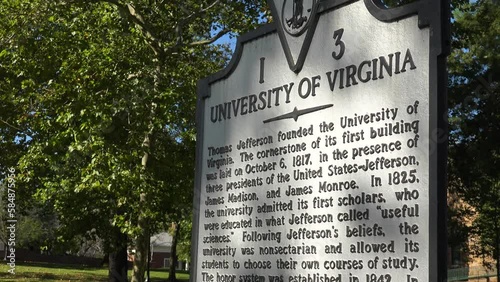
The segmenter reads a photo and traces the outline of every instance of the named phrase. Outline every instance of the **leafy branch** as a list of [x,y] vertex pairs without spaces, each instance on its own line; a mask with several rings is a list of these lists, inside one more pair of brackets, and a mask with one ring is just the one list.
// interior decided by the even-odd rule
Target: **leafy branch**
[[22,131],[22,129],[13,125],[2,119],[0,119],[0,123],[1,122],[5,124],[10,127],[20,131]]
[[209,38],[197,41],[186,43],[183,42],[182,33],[185,26],[194,21],[202,17],[211,10],[215,9],[221,2],[220,0],[216,0],[206,6],[201,6],[199,10],[192,12],[181,6],[181,8],[185,13],[189,13],[189,15],[179,20],[173,29],[176,35],[176,39],[174,44],[166,44],[155,32],[151,25],[146,21],[144,16],[130,3],[123,3],[118,0],[92,0],[95,2],[102,2],[111,4],[115,6],[119,9],[120,13],[137,26],[145,38],[148,44],[157,56],[163,58],[168,54],[172,54],[182,47],[192,46],[191,47],[211,44],[230,32],[231,30],[227,28],[221,30]]

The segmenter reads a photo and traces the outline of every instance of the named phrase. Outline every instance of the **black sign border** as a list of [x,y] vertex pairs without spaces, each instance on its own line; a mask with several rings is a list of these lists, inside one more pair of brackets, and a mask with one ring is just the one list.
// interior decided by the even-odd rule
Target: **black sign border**
[[[392,22],[418,14],[418,28],[430,28],[429,87],[429,155],[429,196],[430,202],[429,233],[430,237],[429,246],[429,282],[447,281],[447,263],[448,255],[446,221],[447,199],[447,160],[448,138],[447,85],[446,57],[450,54],[450,0],[421,0],[396,8],[389,9],[385,8],[381,0],[329,0],[320,2],[318,10],[320,14],[335,7],[339,7],[359,1],[364,1],[366,8],[377,19],[384,22]],[[242,55],[245,43],[279,31],[275,23],[271,23],[243,35],[238,38],[235,51],[231,60],[226,68],[199,81],[197,93],[198,97],[196,114],[197,128],[196,163],[195,182],[193,204],[193,215],[190,282],[195,282],[196,272],[198,264],[197,258],[200,215],[202,168],[202,162],[204,143],[204,126],[205,102],[211,95],[210,84],[228,78],[236,68]],[[300,67],[293,71],[300,72]],[[307,56],[303,56],[302,64]],[[308,40],[313,40],[311,36]],[[320,15],[315,18],[318,20]]]

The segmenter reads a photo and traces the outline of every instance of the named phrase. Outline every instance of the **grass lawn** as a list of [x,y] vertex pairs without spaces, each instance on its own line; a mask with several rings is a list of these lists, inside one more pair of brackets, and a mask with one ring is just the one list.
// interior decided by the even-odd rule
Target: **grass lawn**
[[[8,273],[9,267],[4,261],[0,266],[0,281],[97,281],[107,281],[108,272],[107,268],[96,268],[81,266],[73,266],[52,264],[34,263],[16,263],[15,275]],[[151,281],[156,282],[165,281],[169,276],[167,270],[151,271]],[[189,281],[189,274],[185,273],[177,273],[176,278],[181,281]],[[130,280],[131,271],[129,270],[128,274]]]

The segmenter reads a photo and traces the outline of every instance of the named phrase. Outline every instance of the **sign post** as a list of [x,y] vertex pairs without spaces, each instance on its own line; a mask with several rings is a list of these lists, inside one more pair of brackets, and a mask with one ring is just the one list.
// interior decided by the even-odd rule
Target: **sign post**
[[197,166],[195,190],[191,281],[210,282],[255,281],[264,282],[409,282],[446,281],[445,187],[446,147],[446,105],[444,60],[447,52],[446,29],[448,22],[446,1],[420,1],[388,10],[380,0],[353,1],[349,0],[320,1],[270,0],[274,22],[239,38],[234,58],[227,69],[199,82]]

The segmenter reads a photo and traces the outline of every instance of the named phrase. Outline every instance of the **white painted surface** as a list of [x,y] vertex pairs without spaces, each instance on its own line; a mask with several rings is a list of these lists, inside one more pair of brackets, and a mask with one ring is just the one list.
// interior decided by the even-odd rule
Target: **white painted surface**
[[[296,281],[291,277],[299,275],[341,276],[341,281],[348,281],[353,275],[366,282],[366,273],[390,274],[392,278],[380,281],[404,282],[409,274],[421,281],[428,281],[428,258],[429,248],[428,207],[429,131],[428,79],[429,39],[428,30],[419,30],[416,16],[390,24],[380,22],[370,15],[361,0],[345,7],[322,14],[302,70],[299,75],[289,70],[277,33],[246,43],[239,65],[229,78],[215,83],[211,87],[212,96],[205,103],[204,144],[199,231],[198,267],[196,281],[207,281],[207,275],[235,275],[237,281],[241,275],[256,275],[284,277],[284,281]],[[363,61],[401,52],[402,59],[409,48],[417,69],[341,89],[330,90],[327,73],[351,65],[359,66]],[[252,153],[302,142],[306,143],[312,165],[304,166],[316,170],[322,167],[322,178],[281,183],[265,184],[265,179],[281,172],[293,175],[292,158],[296,153],[244,162],[240,161],[240,152]],[[292,83],[294,84],[290,96],[290,103],[285,103],[281,94],[279,105],[252,113],[213,123],[210,116],[211,107]],[[415,132],[372,139],[368,134],[371,127],[383,127],[387,120],[342,129],[340,122],[341,117],[353,117],[397,108],[397,117],[390,123],[419,121],[418,134],[418,148],[407,148],[407,140],[415,137]],[[395,158],[415,155],[418,165],[328,176],[328,166],[360,165],[380,157]],[[259,247],[301,245],[317,246],[317,255],[259,255]],[[352,150],[358,147],[398,141],[402,142],[402,151],[368,155],[352,160]],[[220,170],[207,168],[207,159],[226,157],[233,158],[234,164],[223,167],[232,169],[232,178],[207,181],[206,175]],[[395,253],[366,254],[350,253],[350,245],[362,241],[366,243],[389,243],[394,240]],[[349,194],[355,196],[363,194],[382,193],[386,203],[338,207],[338,199]],[[301,228],[324,230],[338,230],[338,238],[288,240],[285,234]],[[419,218],[383,219],[377,205],[387,209],[419,204]],[[332,223],[289,225],[291,213],[298,215],[303,212],[313,215],[332,214],[336,220]],[[245,205],[253,208],[252,215],[205,218],[205,209],[237,208]],[[403,185],[387,185],[388,173],[416,169],[419,183]],[[264,124],[264,120],[292,112],[295,107],[300,110],[333,103],[333,107],[299,117],[297,121],[287,119]],[[277,170],[235,177],[234,170],[247,164],[277,162]],[[205,230],[205,223],[242,220],[252,219],[252,228],[230,230]],[[319,182],[334,182],[355,180],[360,189],[339,192],[319,193]],[[368,226],[381,225],[385,236],[347,237],[346,230],[364,224]],[[297,89],[302,79],[320,76],[316,97],[299,98]],[[417,269],[384,269],[381,261],[400,257],[416,258]],[[281,241],[243,242],[243,232],[281,232]],[[277,201],[290,202],[294,202],[292,212],[257,213],[257,207]],[[272,135],[274,143],[245,150],[238,150],[236,145],[250,137],[259,138]],[[362,269],[326,270],[323,263],[338,260],[362,261]],[[278,142],[278,133],[312,126],[314,133],[310,136]],[[226,191],[227,182],[257,178],[264,178],[263,186]],[[339,49],[334,44],[333,33],[340,28],[344,29],[343,40],[347,48],[343,58],[336,62],[330,54]],[[338,214],[350,210],[369,211],[369,219],[350,222],[338,222]],[[259,200],[240,203],[227,203],[227,192],[257,193]],[[203,256],[203,248],[236,248],[235,256]],[[288,197],[283,194],[289,185],[295,187],[312,186],[312,194]],[[419,199],[399,202],[394,194],[405,188],[418,191]],[[342,138],[344,131],[359,132],[365,131],[365,140],[344,144]],[[203,238],[211,235],[228,235],[232,242],[225,244],[204,244]],[[271,269],[245,269],[244,262],[249,260],[254,261],[271,261]],[[312,208],[314,197],[332,198],[335,205],[330,208]],[[401,235],[398,225],[404,222],[418,226],[418,234]],[[210,157],[208,147],[221,147],[232,145],[232,152]],[[229,269],[211,269],[203,267],[203,262],[228,261]],[[278,259],[298,261],[296,269],[277,269]],[[264,221],[272,217],[285,217],[285,226],[268,227]],[[349,151],[346,160],[332,160],[332,151],[336,149]],[[405,252],[405,239],[419,243],[419,252]],[[342,244],[342,254],[325,254],[325,246]],[[319,269],[303,270],[300,264],[305,261],[319,261]],[[260,57],[265,57],[265,83],[259,84]],[[206,193],[206,185],[222,184],[225,191],[218,193]],[[224,197],[224,204],[213,206],[204,205],[207,198]],[[320,133],[319,123],[334,123],[335,128],[332,132]],[[281,189],[281,198],[266,200],[266,191]],[[324,144],[327,135],[337,137],[337,145],[326,148]],[[407,106],[413,105],[419,100],[418,115],[407,115]],[[382,178],[382,187],[371,187],[371,175]],[[239,249],[244,247],[255,248],[255,255],[243,255]],[[309,209],[298,210],[297,199],[308,201]],[[330,161],[320,163],[320,152],[328,154]],[[378,257],[377,267],[369,270],[368,262]],[[278,168],[282,156],[289,170]],[[263,227],[255,227],[256,217],[263,220]],[[319,148],[313,149],[311,144],[321,138]],[[241,262],[240,269],[233,268],[233,261]],[[201,272],[207,273],[204,280]]]

